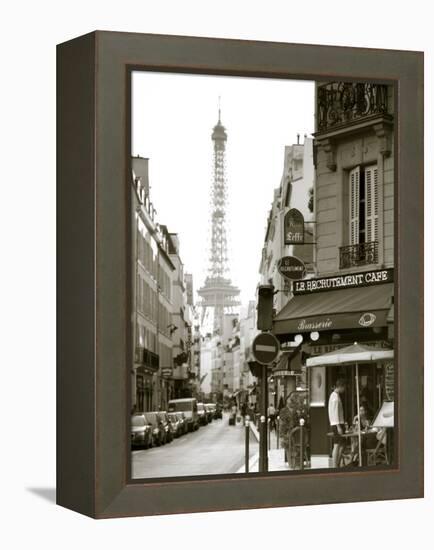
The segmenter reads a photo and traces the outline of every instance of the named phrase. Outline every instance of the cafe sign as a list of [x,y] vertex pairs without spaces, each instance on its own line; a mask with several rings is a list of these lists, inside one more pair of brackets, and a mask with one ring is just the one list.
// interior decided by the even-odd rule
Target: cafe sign
[[286,214],[284,218],[284,239],[285,245],[296,244],[304,244],[304,219],[303,214],[298,210],[292,207]]
[[[371,312],[341,313],[342,314],[319,315],[314,317],[310,317],[293,319],[289,319],[284,322],[286,332],[300,333],[304,332],[337,330],[344,329],[365,327],[384,327],[386,324],[387,310],[377,310],[375,314]],[[363,324],[359,322],[369,315],[370,321],[369,325]]]
[[[382,270],[367,271],[360,273],[355,273],[331,277],[315,278],[302,281],[296,281],[293,285],[293,292],[295,295],[316,293],[331,290],[369,286],[393,282],[393,269],[386,269]],[[369,318],[365,317],[360,324],[371,324]]]
[[278,263],[278,270],[281,275],[287,279],[297,281],[304,278],[306,274],[306,267],[304,263],[298,258],[294,256],[285,256],[280,259]]

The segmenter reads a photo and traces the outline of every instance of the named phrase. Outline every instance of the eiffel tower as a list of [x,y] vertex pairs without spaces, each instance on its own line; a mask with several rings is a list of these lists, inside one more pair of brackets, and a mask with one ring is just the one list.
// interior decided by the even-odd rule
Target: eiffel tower
[[226,130],[221,121],[221,110],[219,104],[218,121],[213,129],[212,136],[214,153],[213,162],[213,178],[211,190],[211,214],[210,218],[211,228],[211,237],[208,273],[203,286],[197,291],[201,299],[199,304],[202,308],[202,324],[206,315],[212,315],[212,328],[214,334],[222,334],[225,313],[235,313],[240,303],[237,299],[240,293],[239,289],[233,285],[228,275],[229,270],[228,264],[226,222],[227,188],[225,165],[225,154],[227,138]]

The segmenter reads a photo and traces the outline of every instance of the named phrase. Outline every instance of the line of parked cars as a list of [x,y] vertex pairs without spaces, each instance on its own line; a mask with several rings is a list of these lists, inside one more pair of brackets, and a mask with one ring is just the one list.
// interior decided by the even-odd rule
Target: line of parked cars
[[148,448],[163,445],[170,442],[175,438],[180,436],[188,432],[188,425],[185,416],[182,412],[169,413],[164,411],[154,412],[136,413],[132,416],[131,423],[131,443],[133,447],[137,447]]
[[213,403],[197,403],[196,398],[186,398],[180,399],[170,400],[168,404],[168,411],[134,413],[131,419],[131,443],[132,447],[148,448],[163,445],[170,442],[175,438],[198,429],[200,425],[205,425],[217,418],[222,418],[222,412],[220,407]]
[[221,408],[214,403],[197,403],[198,410],[199,422],[202,425],[206,425],[214,419],[222,419],[222,412]]

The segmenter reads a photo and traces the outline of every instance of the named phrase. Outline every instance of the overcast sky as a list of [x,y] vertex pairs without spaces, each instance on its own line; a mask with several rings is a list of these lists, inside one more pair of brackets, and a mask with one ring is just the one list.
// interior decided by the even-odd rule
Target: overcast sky
[[230,277],[241,290],[242,303],[255,298],[255,291],[259,278],[258,272],[267,216],[273,197],[273,189],[279,186],[283,170],[284,146],[296,143],[297,133],[310,135],[314,129],[314,83],[299,81],[168,74],[162,73],[135,72],[133,76],[133,119],[132,154],[149,158],[151,197],[157,211],[157,221],[168,226],[169,231],[180,234],[181,255],[186,271],[192,273],[195,291],[203,284],[208,265],[210,196],[213,152],[211,137],[212,130],[218,119],[218,97],[221,96],[221,120],[228,134],[227,149],[228,214],[227,219]]

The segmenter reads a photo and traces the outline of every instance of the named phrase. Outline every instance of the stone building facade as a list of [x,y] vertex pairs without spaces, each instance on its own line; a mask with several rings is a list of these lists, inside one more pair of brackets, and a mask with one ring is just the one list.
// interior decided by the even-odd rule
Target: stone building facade
[[[284,342],[298,341],[305,356],[320,355],[358,342],[376,348],[393,348],[393,327],[394,207],[394,100],[392,87],[370,83],[329,82],[316,84],[316,126],[314,136],[315,181],[313,202],[314,208],[315,277],[293,283],[293,296],[274,319],[274,333]],[[351,368],[319,366],[307,369],[310,412],[311,453],[328,458],[329,451],[327,401],[337,378],[344,378],[347,383],[344,402],[345,418],[350,424],[357,411],[354,374]],[[393,362],[364,364],[361,373],[362,397],[372,417],[384,401],[393,399]]]
[[191,351],[192,341],[192,313],[193,303],[189,303],[184,279],[183,266],[179,251],[179,241],[177,235],[169,232],[165,225],[160,225],[156,219],[156,209],[151,201],[148,171],[148,159],[138,156],[132,158],[131,202],[132,200],[131,255],[132,268],[131,275],[133,362],[131,373],[131,401],[132,409],[138,411],[166,410],[168,400],[178,394],[191,394],[190,373],[193,360]]

